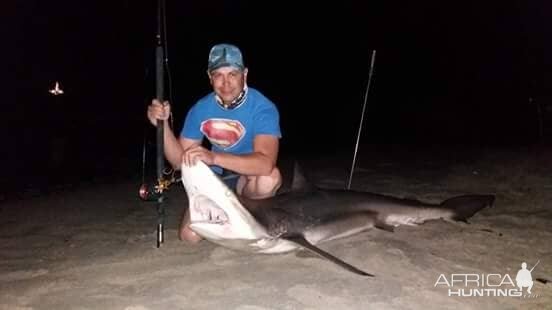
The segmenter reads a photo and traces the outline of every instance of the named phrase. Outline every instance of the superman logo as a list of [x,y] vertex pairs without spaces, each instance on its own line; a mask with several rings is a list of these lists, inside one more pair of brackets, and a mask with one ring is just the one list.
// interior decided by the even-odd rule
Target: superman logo
[[245,134],[245,129],[243,125],[238,121],[226,119],[210,119],[205,121],[201,125],[201,131],[208,139],[212,144],[217,146],[221,148],[229,148],[235,146],[242,138]]

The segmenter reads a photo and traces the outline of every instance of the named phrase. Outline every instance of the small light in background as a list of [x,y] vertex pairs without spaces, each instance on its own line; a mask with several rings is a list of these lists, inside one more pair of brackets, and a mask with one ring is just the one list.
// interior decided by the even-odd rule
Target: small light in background
[[54,88],[49,90],[49,92],[55,96],[64,94],[64,91],[60,88],[59,83],[58,81],[55,82],[55,86]]

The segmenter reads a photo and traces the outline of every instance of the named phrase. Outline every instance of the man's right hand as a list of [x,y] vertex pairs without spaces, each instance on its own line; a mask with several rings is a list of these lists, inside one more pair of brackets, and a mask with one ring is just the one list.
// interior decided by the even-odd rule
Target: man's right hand
[[159,100],[153,98],[152,103],[152,104],[148,106],[147,115],[147,116],[150,121],[152,125],[157,126],[157,120],[167,120],[169,117],[171,113],[171,109],[170,105],[168,101],[164,101],[162,104]]

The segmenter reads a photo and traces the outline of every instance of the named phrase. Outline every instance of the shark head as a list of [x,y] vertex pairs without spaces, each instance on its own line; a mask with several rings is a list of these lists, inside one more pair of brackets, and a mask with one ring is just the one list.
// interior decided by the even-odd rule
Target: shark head
[[182,181],[188,197],[190,218],[190,229],[206,239],[221,245],[242,249],[251,248],[251,250],[258,248],[260,244],[265,243],[270,238],[265,227],[260,224],[242,204],[234,193],[205,163],[198,161],[195,165],[191,166],[182,165],[181,170]]

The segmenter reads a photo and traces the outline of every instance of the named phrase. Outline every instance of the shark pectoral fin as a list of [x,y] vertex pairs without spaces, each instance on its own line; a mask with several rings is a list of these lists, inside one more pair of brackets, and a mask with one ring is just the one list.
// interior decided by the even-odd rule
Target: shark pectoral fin
[[356,274],[364,276],[374,277],[374,275],[365,272],[351,265],[328,253],[315,246],[306,240],[303,236],[297,235],[293,236],[290,236],[283,238],[291,242],[293,242],[311,251],[332,262]]

